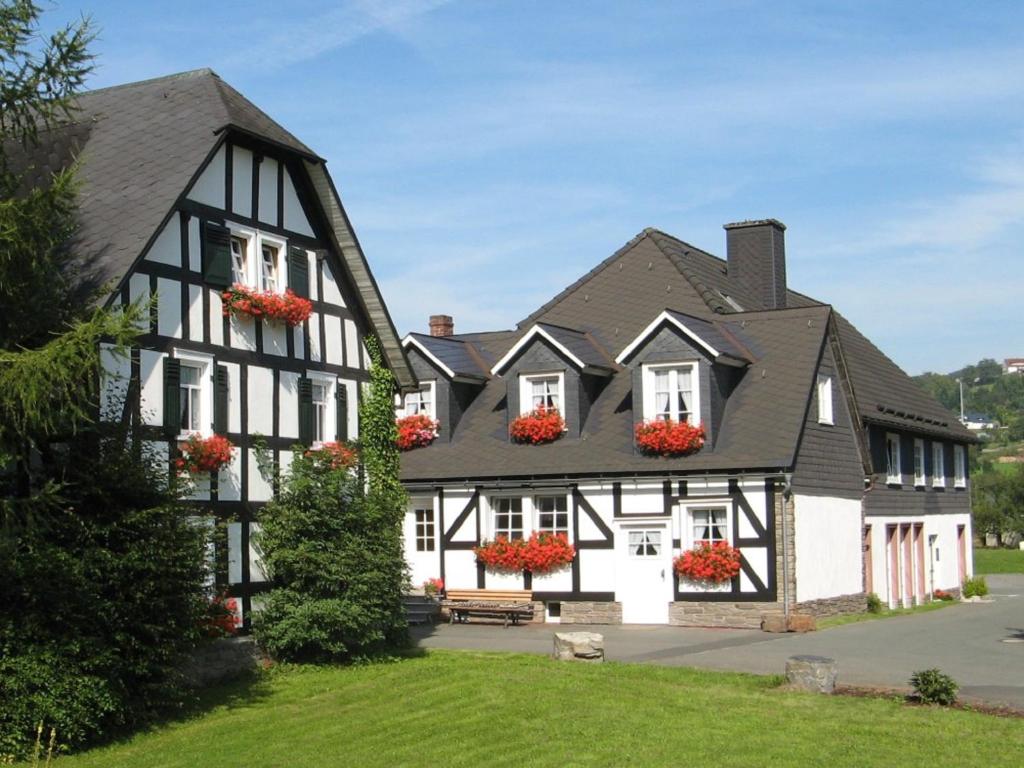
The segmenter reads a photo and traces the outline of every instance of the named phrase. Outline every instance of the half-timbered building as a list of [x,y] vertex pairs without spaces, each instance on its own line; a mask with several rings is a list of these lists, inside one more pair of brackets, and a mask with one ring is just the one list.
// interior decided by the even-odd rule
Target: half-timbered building
[[[407,558],[416,582],[440,576],[449,588],[528,589],[550,621],[756,626],[764,613],[798,610],[819,615],[864,610],[865,594],[874,591],[892,606],[922,603],[938,588],[956,590],[971,570],[969,499],[965,446],[974,439],[956,420],[830,306],[787,289],[783,224],[770,220],[727,224],[727,258],[723,260],[655,229],[644,231],[508,332],[454,334],[450,316],[432,317],[430,334],[410,333],[403,341],[421,387],[403,403],[404,413],[425,412],[439,422],[436,440],[403,455],[402,478],[411,495],[406,524]],[[495,537],[526,538],[534,531],[567,534],[577,552],[569,566],[544,575],[491,572],[474,556],[474,547]],[[707,438],[699,452],[673,458],[645,455],[635,443],[636,424],[662,418],[702,425]],[[723,584],[678,577],[672,559],[702,541],[727,542],[741,551],[740,573]],[[558,409],[566,421],[563,436],[547,445],[516,444],[509,438],[510,421],[540,405]]]
[[[375,334],[401,387],[415,383],[386,308],[323,159],[208,69],[89,92],[80,97],[75,123],[43,137],[48,155],[39,173],[76,159],[80,162],[79,229],[75,246],[96,282],[111,286],[107,305],[153,301],[136,346],[124,357],[104,348],[101,419],[129,424],[149,451],[167,461],[169,473],[181,442],[191,436],[225,435],[234,446],[230,463],[217,471],[198,474],[192,499],[198,517],[223,524],[226,542],[215,552],[219,585],[236,597],[246,621],[265,578],[252,538],[258,511],[275,490],[257,465],[257,441],[263,441],[275,461],[286,468],[296,447],[358,438],[358,403],[370,364],[363,338]],[[233,285],[282,296],[288,290],[312,302],[312,314],[297,325],[222,310],[222,291]]]

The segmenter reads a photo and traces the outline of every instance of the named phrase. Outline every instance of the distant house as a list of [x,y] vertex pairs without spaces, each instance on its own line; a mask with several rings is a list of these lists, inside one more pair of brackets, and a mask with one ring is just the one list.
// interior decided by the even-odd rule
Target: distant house
[[[725,260],[655,229],[645,230],[510,330],[454,335],[448,316],[435,317],[431,335],[411,333],[402,341],[422,389],[404,400],[406,412],[425,412],[440,422],[436,441],[403,454],[402,479],[411,496],[406,525],[407,558],[415,581],[442,576],[449,588],[529,589],[549,621],[756,626],[762,613],[796,609],[821,615],[863,610],[865,593],[876,592],[891,606],[919,604],[936,588],[956,589],[972,571],[970,501],[965,447],[977,438],[831,307],[787,288],[783,224],[768,219],[727,225]],[[476,559],[473,547],[498,536],[525,538],[537,531],[566,534],[578,551],[570,566],[546,575],[492,572]],[[719,585],[677,577],[672,559],[703,541],[726,542],[742,552],[739,575]],[[665,418],[704,426],[707,441],[698,452],[675,458],[647,455],[635,444],[635,425]],[[512,443],[509,422],[539,405],[558,409],[566,421],[563,437],[543,446]]]
[[984,414],[973,412],[971,413],[966,413],[962,421],[966,428],[973,431],[980,431],[993,429],[997,426],[995,421],[990,417]]
[[[75,123],[44,135],[35,165],[39,175],[81,158],[78,251],[112,289],[107,306],[155,298],[155,305],[128,357],[118,357],[105,347],[100,419],[130,425],[146,446],[171,466],[188,437],[226,436],[234,446],[230,462],[218,471],[199,473],[191,503],[197,518],[222,525],[227,534],[211,554],[217,565],[216,586],[235,598],[246,624],[266,582],[259,551],[252,543],[260,509],[275,492],[258,468],[257,441],[262,441],[281,465],[288,466],[295,447],[358,437],[358,402],[371,365],[362,340],[371,333],[380,340],[386,359],[403,387],[415,384],[399,340],[323,159],[208,69],[83,93]],[[292,328],[280,321],[223,311],[222,292],[234,285],[284,298],[286,289],[312,302],[312,314]]]
[[1024,358],[1007,358],[1004,362],[1004,369],[1006,373],[1019,373],[1024,372]]

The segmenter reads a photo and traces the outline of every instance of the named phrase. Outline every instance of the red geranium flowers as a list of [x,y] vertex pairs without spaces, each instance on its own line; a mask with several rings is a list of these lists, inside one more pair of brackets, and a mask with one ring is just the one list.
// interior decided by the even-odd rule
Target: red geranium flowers
[[683,456],[696,452],[704,445],[705,431],[702,425],[692,425],[686,422],[679,422],[671,419],[665,420],[656,419],[639,423],[635,428],[635,441],[641,451],[650,455],[675,456]]
[[327,442],[318,447],[307,450],[304,455],[329,466],[332,470],[352,468],[357,462],[358,458],[357,452],[351,447],[345,444],[337,442]]
[[526,414],[520,416],[512,421],[509,428],[511,439],[515,442],[537,445],[551,442],[560,438],[565,430],[565,423],[557,409],[541,406]]
[[741,569],[741,559],[740,550],[723,541],[714,542],[700,541],[693,549],[683,553],[672,561],[674,568],[679,577],[692,581],[716,583],[726,582],[738,575]]
[[415,414],[396,419],[398,434],[396,445],[400,451],[408,451],[418,447],[429,445],[437,437],[439,424],[436,420],[432,419],[424,414]]
[[259,292],[237,283],[222,293],[223,307],[223,315],[238,314],[247,314],[255,318],[265,318],[269,320],[283,322],[292,327],[299,325],[310,317],[312,310],[312,303],[307,299],[297,296],[291,289],[287,289],[283,295],[271,291]]
[[228,438],[221,435],[214,435],[208,438],[202,438],[197,435],[192,435],[181,446],[182,456],[175,460],[175,465],[178,471],[193,474],[200,472],[217,472],[231,461],[233,445]]
[[545,574],[565,566],[572,562],[576,553],[574,546],[569,544],[567,535],[563,533],[534,532],[528,540],[517,539],[509,540],[504,536],[499,536],[492,542],[485,542],[473,550],[477,557],[489,570],[510,573],[518,573],[525,570],[535,574]]

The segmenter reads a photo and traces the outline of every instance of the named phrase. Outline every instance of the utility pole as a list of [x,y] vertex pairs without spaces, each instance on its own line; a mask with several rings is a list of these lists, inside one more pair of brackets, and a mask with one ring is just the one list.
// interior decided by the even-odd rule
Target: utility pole
[[961,424],[965,422],[964,406],[963,391],[963,382],[961,378],[957,379],[959,386],[960,414],[960,418]]

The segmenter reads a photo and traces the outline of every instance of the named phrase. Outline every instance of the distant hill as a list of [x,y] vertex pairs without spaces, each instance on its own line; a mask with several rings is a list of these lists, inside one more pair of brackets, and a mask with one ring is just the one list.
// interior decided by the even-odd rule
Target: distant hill
[[1009,440],[1024,440],[1024,374],[1004,374],[1001,365],[993,359],[983,359],[976,364],[966,366],[962,369],[948,374],[927,372],[913,378],[945,406],[958,415],[960,408],[958,379],[963,380],[964,410],[968,413],[979,413],[990,417],[1006,428],[1005,438]]

